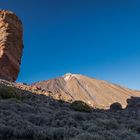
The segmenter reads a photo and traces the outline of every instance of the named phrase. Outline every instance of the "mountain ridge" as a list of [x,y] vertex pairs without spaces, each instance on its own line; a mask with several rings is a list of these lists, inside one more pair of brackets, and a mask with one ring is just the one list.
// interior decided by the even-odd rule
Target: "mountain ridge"
[[84,75],[67,73],[68,74],[63,75],[63,76],[48,80],[46,80],[38,82],[32,84],[32,86],[36,86],[47,92],[49,92],[49,96],[50,95],[57,99],[61,99],[66,101],[70,101],[71,102],[75,100],[81,100],[87,103],[92,106],[97,107],[109,108],[110,104],[116,102],[120,102],[124,108],[126,105],[126,100],[132,96],[140,96],[140,91],[130,89],[119,85],[104,81],[105,80],[97,80],[97,79],[85,76]]

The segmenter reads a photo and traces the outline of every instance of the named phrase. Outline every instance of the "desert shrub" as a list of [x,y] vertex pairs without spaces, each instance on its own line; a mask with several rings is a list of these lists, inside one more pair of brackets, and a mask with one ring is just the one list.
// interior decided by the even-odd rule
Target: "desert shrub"
[[119,133],[119,135],[120,139],[127,140],[139,140],[139,135],[138,135],[132,131],[127,129],[125,129]]
[[60,119],[56,119],[54,120],[53,118],[53,122],[52,120],[51,124],[54,128],[55,127],[77,127],[78,123],[72,118],[71,117],[67,117],[67,118]]
[[[82,107],[78,105],[76,103],[76,107],[78,106],[78,111],[74,111],[70,108],[70,104],[66,103],[62,103],[51,98],[41,95],[31,94],[33,93],[22,94],[22,100],[18,100],[15,96],[6,97],[0,93],[0,139],[22,139],[45,140],[139,140],[140,134],[140,119],[129,115],[129,112],[125,109],[121,111],[114,111],[95,109],[90,113],[85,113],[88,111],[80,112],[79,113],[79,109],[83,111],[84,106],[82,101]],[[18,94],[18,90],[14,88],[13,94]],[[7,88],[5,86],[5,91]],[[60,104],[62,104],[60,108]],[[0,90],[1,92],[1,85]]]
[[115,111],[122,110],[122,105],[120,103],[116,102],[110,105],[110,110],[111,110]]
[[111,118],[105,119],[98,118],[96,119],[94,124],[99,127],[101,127],[107,130],[115,129],[119,129],[120,128],[120,124],[118,124],[117,120],[113,119],[115,118]]
[[47,134],[47,130],[45,129],[37,129],[34,134],[33,139],[34,140],[51,140],[51,137]]
[[140,121],[135,119],[131,119],[126,121],[126,126],[128,129],[135,130],[139,128],[140,126]]
[[71,108],[76,111],[85,112],[91,112],[92,110],[90,106],[82,101],[75,101],[71,104]]
[[135,130],[139,135],[140,133],[140,126],[137,126],[135,129]]
[[27,139],[36,140],[47,140],[46,137],[47,139],[47,135],[46,131],[47,131],[45,127],[43,130],[43,128],[32,125],[30,125],[30,122],[29,124],[25,126],[19,125],[21,127],[18,127],[18,126],[14,128],[14,132],[13,134],[14,138],[22,139],[26,139],[29,140]]
[[68,111],[63,110],[59,110],[55,112],[55,116],[58,120],[59,117],[59,119],[66,118],[69,113]]
[[78,124],[77,123],[73,118],[69,117],[70,118],[66,118],[64,119],[65,125],[62,126],[74,127],[77,127]]
[[1,125],[0,126],[0,138],[6,138],[4,139],[12,137],[13,135],[13,128],[9,126]]
[[[133,128],[130,129],[134,130],[137,134],[140,134],[140,125],[136,120],[136,124],[135,122],[133,125]],[[135,127],[134,125],[135,124]]]
[[27,120],[28,118],[28,121],[35,125],[40,126],[41,125],[45,125],[43,124],[47,123],[48,120],[47,119],[45,116],[43,116],[35,114],[29,114]]
[[104,127],[108,130],[115,129],[119,129],[120,128],[120,124],[118,124],[118,122],[114,119],[108,119],[110,120],[105,120],[104,123],[105,126]]
[[66,102],[64,100],[60,99],[58,101],[60,104],[64,104]]
[[86,119],[85,115],[81,113],[77,112],[75,113],[73,113],[72,116],[73,119],[78,122],[81,121],[85,121]]
[[65,136],[65,128],[61,127],[59,128],[54,128],[50,129],[50,133],[49,131],[50,135],[51,140],[63,140]]
[[65,138],[68,139],[71,137],[71,138],[77,136],[79,133],[80,135],[80,130],[74,127],[73,127],[66,129],[65,134]]
[[103,136],[105,140],[118,140],[117,136],[110,130],[104,130],[97,133],[102,136]]
[[35,134],[34,128],[30,128],[29,127],[25,128],[15,129],[14,134],[15,137],[18,138],[31,139],[33,139]]
[[101,131],[103,131],[103,128],[95,125],[92,125],[88,127],[87,130],[89,133],[93,133]]
[[105,140],[104,137],[100,136],[102,135],[95,134],[93,135],[89,133],[83,133],[78,135],[73,139],[78,140]]
[[19,100],[21,100],[21,95],[18,93],[17,92],[13,87],[4,86],[0,86],[0,98],[3,99],[15,98]]
[[23,101],[16,98],[10,98],[6,100],[9,101],[11,103],[17,103],[21,104],[22,102]]

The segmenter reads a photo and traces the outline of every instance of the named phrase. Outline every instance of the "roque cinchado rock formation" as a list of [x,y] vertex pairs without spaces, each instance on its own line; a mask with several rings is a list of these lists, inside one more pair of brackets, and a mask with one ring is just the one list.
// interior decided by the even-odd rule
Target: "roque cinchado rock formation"
[[18,17],[12,12],[4,10],[0,10],[0,78],[3,79],[10,81],[15,81],[17,78],[20,68],[21,59],[23,48],[23,40],[22,42],[23,31],[22,24]]

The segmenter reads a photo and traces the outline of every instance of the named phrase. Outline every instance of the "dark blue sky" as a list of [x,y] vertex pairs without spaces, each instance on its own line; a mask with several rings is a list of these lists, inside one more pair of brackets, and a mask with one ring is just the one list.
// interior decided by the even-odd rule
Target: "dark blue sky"
[[7,9],[15,12],[19,16],[23,23],[24,27],[24,56],[23,54],[21,69],[19,77],[17,81],[27,82],[29,83],[37,81],[44,80],[62,75],[69,72],[74,73],[79,73],[100,79],[102,79],[136,89],[140,89],[140,0],[65,0],[1,0],[0,5],[0,9]]

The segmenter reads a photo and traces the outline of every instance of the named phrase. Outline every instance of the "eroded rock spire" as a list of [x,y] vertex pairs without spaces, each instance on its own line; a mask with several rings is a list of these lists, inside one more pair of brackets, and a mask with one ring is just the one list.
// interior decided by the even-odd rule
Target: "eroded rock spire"
[[10,81],[14,81],[17,79],[20,68],[21,59],[22,55],[23,47],[23,40],[22,42],[23,31],[22,24],[18,17],[12,12],[5,10],[0,10],[0,78],[3,79]]

